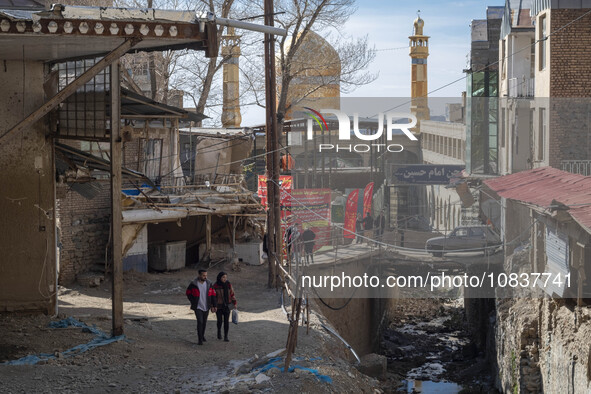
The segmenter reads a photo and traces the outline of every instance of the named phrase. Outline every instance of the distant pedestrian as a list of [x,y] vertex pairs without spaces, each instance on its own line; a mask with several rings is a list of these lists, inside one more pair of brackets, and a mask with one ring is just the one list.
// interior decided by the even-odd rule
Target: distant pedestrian
[[287,255],[288,259],[293,262],[297,260],[298,256],[297,255],[297,240],[300,236],[299,229],[298,231],[297,223],[293,222],[293,216],[287,220],[291,222],[287,228],[284,233],[284,245],[286,245],[287,251]]
[[314,262],[313,257],[315,242],[316,235],[309,227],[302,233],[303,244],[304,242],[305,259],[306,265],[313,264]]
[[216,313],[217,319],[217,336],[220,341],[222,338],[221,328],[223,322],[224,332],[224,342],[229,342],[228,336],[230,316],[231,311],[236,308],[237,303],[233,289],[231,284],[228,280],[226,273],[222,271],[217,276],[216,282],[213,286],[216,294],[216,301],[217,309]]
[[363,231],[364,223],[363,219],[362,214],[358,214],[355,226],[356,238],[356,244],[362,243],[363,235]]
[[382,240],[384,231],[385,229],[386,221],[384,211],[381,211],[380,215],[376,218],[375,223],[376,239],[380,241]]
[[368,211],[364,220],[365,237],[366,237],[368,244],[372,242],[372,239],[374,235],[373,232],[373,219],[370,212]]
[[216,294],[211,283],[207,278],[207,270],[198,270],[198,276],[189,285],[186,291],[186,295],[191,303],[191,308],[195,313],[197,321],[198,345],[203,345],[203,342],[206,342],[204,335],[206,327],[209,311],[216,312],[216,302],[215,298]]

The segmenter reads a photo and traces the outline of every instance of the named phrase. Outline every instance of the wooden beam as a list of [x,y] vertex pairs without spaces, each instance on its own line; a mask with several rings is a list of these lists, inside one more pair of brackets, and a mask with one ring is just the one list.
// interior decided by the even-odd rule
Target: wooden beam
[[[100,72],[124,55],[131,48],[138,43],[142,39],[138,37],[129,39],[125,41],[93,66],[81,75],[41,106],[16,125],[0,136],[2,138],[9,134],[21,131],[30,127],[56,107],[70,96],[76,92],[76,90],[88,82]],[[119,98],[119,91],[116,96]],[[115,91],[111,88],[111,92]],[[119,80],[118,75],[116,80]]]
[[112,336],[118,336],[123,334],[123,299],[122,295],[123,279],[122,216],[121,198],[122,158],[122,142],[120,126],[120,83],[119,62],[118,57],[111,64],[111,68],[110,72],[111,78],[110,82],[111,100],[111,130],[110,139],[111,161],[111,223],[112,245]]

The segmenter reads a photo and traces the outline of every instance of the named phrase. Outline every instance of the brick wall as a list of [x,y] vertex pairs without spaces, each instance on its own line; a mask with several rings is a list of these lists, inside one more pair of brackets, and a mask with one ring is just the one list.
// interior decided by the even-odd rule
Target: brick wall
[[99,181],[102,191],[94,198],[89,200],[74,191],[67,185],[57,185],[56,189],[57,195],[56,209],[60,225],[60,242],[62,246],[59,250],[59,284],[66,284],[75,280],[78,274],[90,271],[96,263],[104,267],[105,249],[108,241],[110,222],[110,186],[108,181]]
[[139,167],[140,162],[143,162],[143,150],[140,150],[141,143],[139,138],[135,138],[130,141],[123,143],[123,160],[122,165],[127,168],[133,170],[142,172],[143,168]]
[[[591,122],[588,115],[591,109],[591,13],[554,35],[550,39],[551,65],[549,115],[549,165],[559,169],[561,160],[591,160]],[[551,14],[551,26],[550,31],[554,31],[584,15],[590,9],[552,9]]]
[[[550,39],[550,69],[552,73],[550,80],[550,97],[591,97],[591,13],[553,35]],[[551,26],[550,31],[552,32],[572,22],[590,10],[588,9],[552,9],[551,14]]]

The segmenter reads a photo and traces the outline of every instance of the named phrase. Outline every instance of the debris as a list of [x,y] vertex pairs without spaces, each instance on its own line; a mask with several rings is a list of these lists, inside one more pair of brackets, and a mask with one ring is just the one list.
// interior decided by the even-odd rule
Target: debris
[[267,381],[271,380],[272,379],[263,373],[261,373],[256,376],[255,380],[257,384],[260,384]]
[[380,378],[384,377],[386,372],[387,366],[387,359],[385,356],[373,353],[366,355],[361,358],[361,364],[357,367],[359,371],[366,375],[373,377]]
[[79,284],[83,286],[90,287],[96,287],[100,286],[101,282],[104,281],[104,275],[103,275],[99,273],[91,272],[86,272],[88,273],[84,273],[77,275],[76,279]]

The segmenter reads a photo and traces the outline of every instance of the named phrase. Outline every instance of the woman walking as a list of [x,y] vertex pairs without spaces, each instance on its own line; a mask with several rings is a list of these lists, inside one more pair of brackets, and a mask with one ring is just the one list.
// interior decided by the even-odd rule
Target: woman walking
[[218,339],[222,340],[221,329],[223,320],[224,332],[224,341],[229,342],[228,336],[230,312],[236,307],[236,300],[234,292],[230,283],[227,279],[227,274],[224,272],[220,272],[217,276],[217,280],[213,287],[216,293],[217,307],[216,315],[217,319]]

